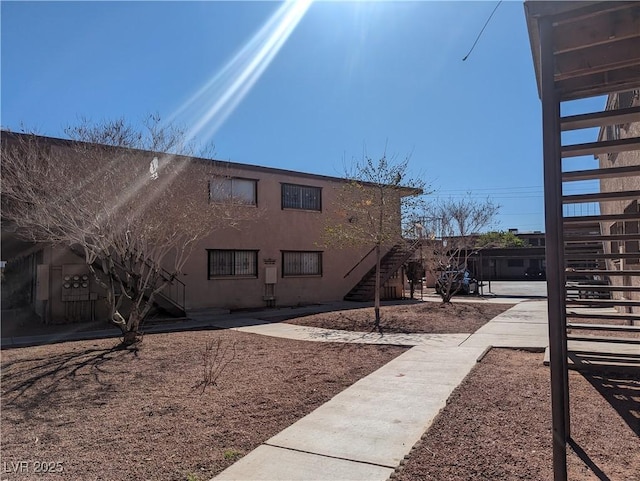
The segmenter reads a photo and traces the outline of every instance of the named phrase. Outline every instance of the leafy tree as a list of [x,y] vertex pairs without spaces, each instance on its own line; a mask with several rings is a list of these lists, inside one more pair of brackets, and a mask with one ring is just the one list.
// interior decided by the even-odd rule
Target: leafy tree
[[72,140],[53,140],[29,134],[2,133],[2,219],[14,223],[18,236],[27,241],[65,246],[82,255],[97,283],[105,290],[110,321],[121,329],[125,345],[140,341],[140,325],[151,310],[155,297],[180,274],[195,245],[218,228],[234,226],[257,215],[256,209],[249,209],[233,201],[209,203],[206,180],[225,173],[214,162],[180,155],[194,153],[194,147],[187,142],[184,131],[174,126],[163,126],[158,116],[150,116],[142,129],[135,128],[122,119],[97,123],[84,122],[65,130]]
[[475,243],[475,248],[498,248],[521,247],[526,247],[529,245],[528,241],[520,238],[512,232],[508,231],[492,231],[478,235]]
[[441,296],[443,303],[449,303],[453,295],[460,290],[462,286],[460,281],[463,272],[467,269],[469,258],[475,247],[477,233],[487,228],[494,220],[499,208],[489,199],[480,201],[468,196],[458,200],[452,198],[429,205],[416,220],[427,239],[423,243],[423,251],[427,270],[438,280],[438,292]]
[[356,246],[371,246],[375,253],[376,267],[374,303],[375,320],[374,327],[380,331],[380,299],[381,277],[380,272],[383,249],[405,242],[402,230],[403,220],[415,207],[423,193],[424,184],[422,180],[408,178],[409,157],[399,160],[394,157],[389,158],[385,152],[378,160],[365,155],[361,160],[355,161],[345,174],[346,181],[336,194],[336,201],[332,204],[333,215],[328,216],[330,220],[325,228],[325,243],[339,247]]

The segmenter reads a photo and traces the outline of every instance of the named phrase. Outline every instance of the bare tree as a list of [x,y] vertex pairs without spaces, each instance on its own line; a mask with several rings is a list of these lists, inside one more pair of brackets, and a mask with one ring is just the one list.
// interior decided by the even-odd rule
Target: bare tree
[[381,282],[380,269],[383,248],[404,242],[402,228],[404,224],[403,219],[419,200],[424,188],[424,181],[407,178],[409,157],[399,160],[393,157],[388,158],[386,152],[377,160],[365,155],[363,159],[355,162],[345,173],[347,181],[337,192],[336,201],[332,207],[334,211],[325,230],[325,243],[339,247],[356,246],[372,246],[375,252],[376,267],[374,303],[375,320],[374,327],[380,330],[380,294]]
[[[73,141],[53,140],[27,134],[2,133],[2,216],[17,227],[17,236],[32,242],[66,246],[83,256],[97,283],[105,289],[110,321],[122,330],[124,344],[132,344],[140,340],[140,325],[151,310],[155,296],[178,276],[196,243],[217,229],[237,225],[256,216],[257,212],[230,198],[220,202],[210,202],[206,180],[221,174],[221,168],[213,162],[175,154],[189,151],[182,130],[171,126],[163,127],[158,117],[150,117],[145,130],[137,130],[121,120],[92,124],[84,122],[67,130]],[[147,147],[155,150],[139,150]]]
[[469,258],[473,251],[478,233],[487,228],[492,224],[499,209],[490,199],[480,201],[468,196],[462,199],[456,200],[451,198],[447,200],[431,204],[419,215],[414,225],[418,226],[422,237],[426,237],[423,243],[426,268],[437,280],[437,291],[441,296],[444,304],[450,302],[452,296],[464,288],[464,273],[468,266]]

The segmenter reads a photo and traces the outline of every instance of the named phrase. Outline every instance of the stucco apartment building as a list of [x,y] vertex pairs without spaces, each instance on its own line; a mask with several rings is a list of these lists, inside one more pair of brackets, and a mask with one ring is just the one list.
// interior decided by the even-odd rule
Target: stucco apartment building
[[[194,158],[188,161],[213,163],[219,166],[222,174],[207,178],[195,178],[189,188],[201,194],[203,210],[221,192],[231,192],[243,200],[244,208],[262,210],[254,220],[242,224],[241,228],[223,228],[215,231],[197,244],[177,280],[165,290],[158,300],[159,307],[176,312],[210,308],[238,309],[271,306],[291,306],[341,300],[366,279],[375,264],[375,256],[371,255],[371,246],[328,248],[322,242],[324,229],[333,213],[330,207],[346,181],[340,178],[251,165]],[[23,305],[29,305],[47,322],[73,322],[103,317],[105,312],[100,302],[104,295],[99,286],[92,278],[83,258],[63,246],[25,244],[16,240],[11,227],[3,227],[2,260],[6,262],[2,289],[5,308],[18,297]],[[402,296],[402,280],[397,273],[398,258],[392,246],[386,246],[387,260],[394,256],[393,272],[387,272],[383,297]],[[149,165],[158,153],[131,150],[132,159]],[[59,149],[70,148],[71,142],[60,139],[40,138]],[[2,133],[6,143],[7,136],[15,134]]]
[[[607,259],[607,269],[619,271],[640,271],[640,206],[640,176],[636,173],[631,172],[626,176],[600,179],[600,192],[636,192],[635,196],[631,195],[629,199],[600,202],[600,214],[605,215],[622,215],[628,218],[612,222],[601,222],[601,232],[605,235],[620,235],[622,239],[604,243],[605,254],[621,254],[620,258]],[[631,169],[640,165],[640,151],[635,150],[598,155],[600,168],[614,168],[627,167]],[[629,123],[612,125],[601,128],[598,141],[626,139],[640,137],[640,122],[635,121]],[[632,90],[608,95],[606,110],[626,109],[640,106],[640,90]],[[640,287],[640,276],[634,275],[610,276],[611,285],[632,286]],[[614,297],[640,300],[640,292],[614,292]],[[640,312],[640,308],[634,306],[626,309],[633,309],[633,312]]]

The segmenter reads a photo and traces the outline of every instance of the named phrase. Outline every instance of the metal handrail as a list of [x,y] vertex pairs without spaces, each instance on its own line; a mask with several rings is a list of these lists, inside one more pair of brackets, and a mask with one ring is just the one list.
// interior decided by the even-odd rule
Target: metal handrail
[[375,246],[366,254],[342,277],[344,278],[348,277],[370,254],[374,251],[376,247]]
[[[370,254],[374,251],[376,247],[375,246],[363,256],[343,277],[344,278],[348,277]],[[415,240],[414,240],[412,244],[410,244],[409,249],[413,252],[419,245],[422,241],[423,240],[419,238]],[[396,247],[397,245],[393,246]]]
[[[163,290],[159,293],[177,305],[183,310],[185,310],[185,301],[186,285],[182,281],[165,269],[161,267],[161,274],[165,280],[169,280],[169,284],[163,288]],[[167,295],[167,287],[169,287],[171,294]],[[173,287],[175,287],[175,295],[173,295]],[[174,285],[174,281],[178,283]]]

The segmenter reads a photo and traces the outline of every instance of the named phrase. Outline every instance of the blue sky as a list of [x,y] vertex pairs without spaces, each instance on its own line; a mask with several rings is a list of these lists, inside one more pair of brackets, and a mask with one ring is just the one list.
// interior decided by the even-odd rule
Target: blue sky
[[[460,196],[468,192],[479,198],[490,197],[501,206],[497,229],[544,230],[542,175],[541,112],[522,2],[502,2],[467,61],[462,61],[497,2],[313,2],[306,11],[298,6],[300,21],[292,24],[279,49],[260,50],[272,37],[254,37],[283,6],[276,2],[1,2],[1,125],[18,131],[21,123],[41,134],[62,137],[64,126],[76,123],[81,115],[94,120],[124,117],[135,123],[151,112],[192,128],[198,140],[213,140],[217,159],[330,175],[341,175],[345,161],[361,157],[364,149],[373,158],[386,153],[402,157],[410,155],[413,174],[422,176],[435,192],[432,197]],[[230,102],[215,110],[248,63],[262,52],[265,60],[253,74],[253,82],[239,87]],[[567,106],[566,114],[603,107],[602,98]],[[581,132],[575,141],[592,139],[596,132]],[[214,114],[205,122],[201,120],[206,112]],[[579,188],[594,189],[593,183]]]

